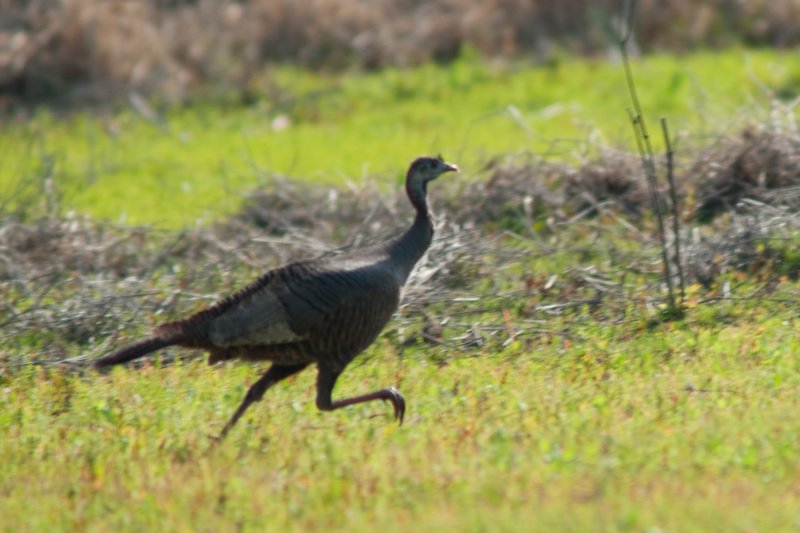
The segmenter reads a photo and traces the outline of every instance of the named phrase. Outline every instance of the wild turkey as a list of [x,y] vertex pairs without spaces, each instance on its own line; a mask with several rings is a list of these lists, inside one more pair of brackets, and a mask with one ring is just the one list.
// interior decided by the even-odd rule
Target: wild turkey
[[414,222],[406,232],[389,242],[339,255],[292,263],[267,272],[239,292],[186,319],[159,325],[150,338],[125,347],[95,362],[96,369],[124,363],[170,345],[202,349],[209,352],[209,363],[232,359],[273,362],[271,367],[249,390],[241,404],[221,432],[222,439],[252,403],[260,400],[271,386],[316,362],[318,369],[316,406],[321,410],[327,411],[374,400],[390,401],[393,405],[395,419],[402,423],[405,411],[405,399],[395,388],[387,388],[359,396],[333,401],[332,392],[337,379],[349,363],[373,342],[397,309],[401,290],[414,266],[430,245],[434,232],[427,205],[427,184],[443,173],[458,170],[457,166],[448,164],[440,157],[419,157],[411,164],[406,177],[406,192],[416,211]]

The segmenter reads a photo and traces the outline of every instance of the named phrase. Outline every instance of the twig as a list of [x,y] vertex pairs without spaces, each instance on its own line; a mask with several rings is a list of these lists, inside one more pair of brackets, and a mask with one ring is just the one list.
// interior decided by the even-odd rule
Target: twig
[[685,300],[685,279],[683,271],[681,255],[681,237],[677,189],[674,178],[674,155],[668,129],[667,119],[662,116],[661,123],[663,136],[666,148],[666,165],[667,177],[671,202],[671,212],[674,240],[675,260],[678,273],[680,292],[680,303],[683,304]]
[[668,251],[667,246],[663,213],[658,191],[657,176],[654,160],[654,153],[640,104],[631,67],[627,48],[628,42],[632,34],[632,23],[635,4],[635,0],[626,0],[623,5],[624,25],[619,43],[629,93],[633,107],[629,112],[630,118],[634,129],[637,145],[644,170],[653,208],[659,228],[659,236],[664,273],[664,278],[667,285],[669,305],[670,309],[675,310],[676,306]]

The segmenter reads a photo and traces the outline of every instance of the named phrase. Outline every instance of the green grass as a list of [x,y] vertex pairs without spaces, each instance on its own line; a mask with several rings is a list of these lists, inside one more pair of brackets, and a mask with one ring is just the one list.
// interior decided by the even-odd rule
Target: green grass
[[257,368],[235,364],[213,370],[201,363],[139,370],[116,369],[109,377],[65,375],[32,369],[5,378],[0,389],[0,461],[0,513],[5,530],[142,530],[170,531],[339,529],[404,531],[411,527],[468,531],[503,530],[657,530],[738,531],[795,529],[800,523],[800,496],[796,484],[800,454],[800,421],[793,415],[800,401],[797,320],[768,306],[723,306],[698,313],[684,325],[667,325],[648,331],[629,325],[585,330],[586,340],[577,342],[542,338],[526,349],[520,343],[502,351],[489,349],[439,365],[431,364],[426,348],[398,352],[384,340],[367,352],[372,359],[347,371],[337,391],[340,396],[396,384],[410,401],[406,423],[400,428],[391,422],[388,405],[377,404],[324,414],[313,409],[313,371],[271,389],[217,450],[207,438],[218,431],[257,375]]
[[[341,397],[396,385],[408,401],[406,423],[399,427],[392,421],[390,405],[375,403],[323,414],[315,409],[313,368],[275,387],[245,415],[223,444],[214,449],[209,436],[217,434],[266,365],[233,363],[210,368],[199,360],[161,367],[157,362],[140,369],[117,368],[108,375],[62,371],[55,367],[17,365],[49,350],[30,338],[0,348],[0,473],[0,522],[5,530],[169,531],[270,530],[404,531],[408,530],[531,531],[790,531],[800,526],[800,419],[794,416],[800,401],[796,300],[800,283],[768,269],[750,276],[732,272],[719,279],[738,298],[772,286],[761,298],[700,303],[720,290],[690,285],[685,320],[650,325],[656,272],[626,273],[625,265],[649,265],[642,255],[655,256],[652,245],[637,243],[609,219],[568,226],[546,247],[531,243],[519,263],[476,278],[468,291],[479,298],[474,304],[443,301],[425,309],[430,316],[453,318],[443,332],[444,345],[401,343],[398,323],[408,337],[420,323],[394,320],[385,335],[344,373],[333,396]],[[597,276],[627,288],[607,295],[597,310],[579,308],[554,317],[530,307],[582,297],[592,289],[561,281],[549,292],[524,293],[527,272],[541,279],[582,263],[579,257],[590,257]],[[504,333],[480,346],[458,346],[459,321],[485,329],[499,324],[528,331],[508,344]],[[114,346],[144,334],[149,324],[171,318],[133,310],[132,322],[120,329]],[[106,339],[71,340],[53,339],[66,355],[96,354]],[[226,282],[194,278],[176,312],[184,313],[200,303],[184,299],[191,293],[208,293]],[[155,271],[150,288],[169,297],[176,279]],[[48,298],[69,300],[74,282],[52,287]],[[252,278],[245,264],[230,276]],[[191,268],[177,261],[177,271]]]
[[[205,104],[164,111],[164,128],[147,121],[129,109],[100,119],[83,114],[61,120],[41,111],[31,121],[6,123],[0,131],[0,192],[6,197],[25,188],[36,198],[49,177],[65,211],[72,209],[113,220],[175,228],[211,221],[236,209],[244,192],[281,174],[322,183],[341,183],[378,175],[387,186],[397,186],[410,159],[419,154],[441,152],[461,165],[469,175],[477,173],[483,161],[499,153],[530,150],[566,160],[599,146],[632,144],[626,111],[629,105],[621,65],[616,61],[566,59],[539,66],[514,65],[491,66],[469,56],[448,67],[426,67],[347,76],[324,76],[277,66],[257,86],[267,95],[249,107]],[[795,53],[735,50],[721,53],[647,57],[634,63],[642,104],[655,129],[657,117],[668,116],[673,133],[687,132],[700,139],[740,123],[743,110],[766,106],[768,89],[787,99],[797,96],[800,64]],[[272,120],[283,115],[290,119],[290,127],[276,132]]]
[[[141,286],[96,273],[1,284],[3,325],[34,311],[50,318],[53,328],[0,339],[0,527],[5,531],[220,531],[236,530],[459,531],[788,531],[800,528],[800,418],[800,364],[795,301],[800,290],[789,239],[781,264],[760,261],[762,272],[724,274],[735,298],[759,292],[760,299],[697,303],[719,292],[692,286],[685,320],[651,326],[659,291],[651,221],[646,219],[633,231],[610,218],[543,227],[532,240],[507,240],[522,249],[519,262],[501,269],[487,257],[465,266],[475,303],[442,302],[425,310],[435,317],[454,316],[443,337],[455,339],[460,321],[480,327],[533,324],[528,335],[504,345],[504,335],[479,347],[399,343],[397,323],[342,375],[335,397],[396,385],[409,400],[405,425],[392,423],[389,405],[373,404],[322,414],[314,408],[314,373],[311,369],[269,391],[216,450],[210,443],[265,366],[236,363],[210,368],[201,362],[80,374],[21,362],[100,353],[112,331],[133,337],[168,317],[136,308],[122,325],[89,324],[72,333],[62,320],[95,304],[85,287],[114,287],[137,298],[178,298],[164,313],[182,313],[201,304],[195,295],[224,292],[255,275],[249,263],[225,273],[192,263],[191,255],[161,263]],[[628,143],[627,103],[620,65],[596,61],[565,61],[535,68],[490,67],[466,58],[451,69],[433,67],[333,79],[280,68],[267,81],[277,96],[248,108],[203,106],[166,111],[166,131],[126,111],[100,121],[83,114],[59,121],[43,112],[27,123],[6,124],[0,135],[0,188],[35,203],[44,178],[54,179],[56,205],[103,217],[180,228],[234,211],[243,191],[280,173],[327,184],[376,174],[396,186],[410,156],[439,149],[474,175],[482,158],[513,150],[555,150],[553,157],[570,157],[594,143]],[[743,119],[742,110],[762,104],[763,84],[790,98],[800,67],[794,57],[764,51],[651,58],[635,63],[644,109],[699,138]],[[613,287],[597,310],[577,309],[552,317],[534,309],[539,305],[592,296],[593,288],[570,280],[570,269],[589,265]],[[556,288],[525,293],[527,275],[542,279],[558,273]],[[175,233],[154,231],[142,247],[168,250]],[[268,124],[282,112],[293,122],[287,130],[273,132]],[[511,105],[520,111],[521,120],[499,112]]]

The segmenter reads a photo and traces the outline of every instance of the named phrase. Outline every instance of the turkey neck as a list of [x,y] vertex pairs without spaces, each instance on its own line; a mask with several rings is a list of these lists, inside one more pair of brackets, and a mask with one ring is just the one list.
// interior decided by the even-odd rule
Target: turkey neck
[[426,200],[426,188],[424,183],[417,189],[407,188],[407,192],[409,199],[416,210],[416,214],[413,224],[404,234],[389,244],[388,252],[393,262],[399,267],[403,284],[416,263],[430,246],[434,231]]

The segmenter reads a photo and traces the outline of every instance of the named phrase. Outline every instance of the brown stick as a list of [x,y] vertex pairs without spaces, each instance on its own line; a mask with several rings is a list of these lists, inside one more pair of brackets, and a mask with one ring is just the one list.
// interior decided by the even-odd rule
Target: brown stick
[[669,190],[671,202],[671,209],[672,227],[674,238],[675,261],[679,279],[680,297],[680,303],[683,304],[685,300],[685,280],[682,266],[681,253],[681,240],[679,211],[677,189],[674,177],[674,153],[672,147],[666,118],[662,116],[661,120],[662,132],[666,148],[667,179],[669,186]]
[[623,13],[625,17],[623,21],[624,26],[619,42],[619,46],[629,92],[633,108],[630,114],[643,167],[654,213],[658,224],[662,259],[664,270],[664,277],[668,291],[668,302],[671,309],[675,309],[676,307],[671,268],[666,239],[663,211],[658,192],[657,174],[654,159],[654,153],[638,96],[635,81],[630,63],[627,46],[629,40],[632,33],[635,0],[626,0],[623,5]]

